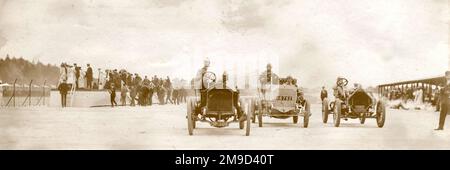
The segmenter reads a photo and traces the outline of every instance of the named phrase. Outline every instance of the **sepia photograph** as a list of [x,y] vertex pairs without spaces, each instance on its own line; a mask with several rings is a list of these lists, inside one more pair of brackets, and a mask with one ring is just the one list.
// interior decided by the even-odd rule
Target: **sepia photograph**
[[[166,0],[0,0],[0,150],[410,150],[450,150],[450,120],[446,120],[450,107],[449,0],[443,0]],[[216,161],[206,157],[198,158],[180,153],[172,162],[179,165],[194,164],[206,165]],[[259,155],[256,159],[267,161],[278,156]],[[239,161],[240,156],[229,159]]]

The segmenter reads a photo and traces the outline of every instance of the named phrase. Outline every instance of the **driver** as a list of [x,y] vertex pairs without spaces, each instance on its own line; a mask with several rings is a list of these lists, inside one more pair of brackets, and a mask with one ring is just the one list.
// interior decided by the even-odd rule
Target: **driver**
[[360,89],[362,89],[362,85],[358,83],[354,83],[354,86],[350,93],[353,93]]
[[340,76],[337,78],[336,87],[334,88],[335,90],[335,97],[341,99],[339,100],[345,101],[346,97],[347,99],[346,85],[348,81],[346,81],[348,80]]
[[262,73],[261,73],[259,77],[260,87],[260,92],[264,95],[262,96],[266,97],[265,95],[267,90],[270,90],[270,85],[274,84],[278,84],[279,80],[278,76],[274,73],[273,73],[272,69],[272,65],[269,63],[268,65],[267,63],[266,70]]
[[198,71],[196,76],[195,79],[196,85],[196,89],[198,89],[202,90],[206,89],[206,88],[203,82],[203,77],[207,72],[210,65],[210,62],[208,58],[207,57],[204,61],[204,66]]
[[264,85],[267,84],[278,84],[278,79],[279,79],[277,75],[275,73],[274,74],[272,70],[272,66],[269,62],[266,67],[266,71],[262,72],[259,78],[260,83]]

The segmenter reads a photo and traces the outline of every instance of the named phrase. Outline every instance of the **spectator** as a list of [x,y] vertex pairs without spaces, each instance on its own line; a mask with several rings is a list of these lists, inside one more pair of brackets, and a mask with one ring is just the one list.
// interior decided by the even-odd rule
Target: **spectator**
[[393,109],[398,109],[409,110],[409,108],[405,107],[405,103],[404,105],[403,101],[400,101],[399,103],[392,106],[390,107]]
[[450,72],[446,72],[446,78],[447,78],[445,86],[441,89],[440,94],[440,112],[438,128],[434,130],[443,130],[444,128],[445,120],[448,113],[450,109],[449,110],[450,104]]
[[113,74],[113,81],[116,87],[120,89],[121,87],[121,80],[120,75],[117,70],[118,69],[114,69]]
[[170,103],[174,104],[174,102],[172,100],[172,93],[173,91],[172,84],[169,77],[167,75],[167,79],[165,80],[164,87],[166,90],[166,99],[165,103],[171,102]]
[[90,65],[91,64],[87,64],[87,71],[85,76],[87,81],[87,87],[88,89],[92,89],[93,73],[93,71]]
[[181,95],[181,102],[185,103],[186,101],[187,103],[186,97],[187,99],[187,91],[188,90],[184,89],[184,87],[181,87],[180,91]]
[[93,85],[93,89],[94,89],[98,90],[99,88],[98,84],[94,82]]
[[66,84],[66,80],[63,80],[63,82],[59,84],[58,89],[60,91],[61,99],[61,105],[63,108],[66,107],[66,103],[68,102],[66,102],[68,91],[69,91],[69,87],[67,83]]
[[61,62],[60,69],[60,74],[59,83],[62,83],[63,81],[66,82],[67,80],[67,68],[64,62],[62,64]]
[[130,99],[131,97],[130,101],[130,105],[132,106],[135,106],[135,102],[137,94],[137,86],[133,85],[135,86],[130,86]]
[[140,101],[140,105],[142,106],[146,106],[148,103],[149,87],[145,85],[142,85],[140,89],[140,94],[139,92],[140,96],[139,97]]
[[179,90],[177,89],[173,89],[172,96],[173,103],[176,105],[179,105],[179,100],[180,102],[179,98],[180,100],[179,95]]
[[76,63],[74,63],[75,71],[75,81],[76,89],[79,89],[79,81],[81,73],[81,67],[78,67]]
[[121,92],[121,100],[120,98],[122,106],[126,106],[126,99],[128,91],[129,91],[127,85],[123,84],[125,85],[122,85]]
[[325,86],[323,86],[321,92],[320,97],[322,102],[325,98],[329,97],[328,96],[328,93],[326,89],[325,90]]
[[439,112],[440,110],[440,88],[439,90],[436,86],[436,90],[434,96],[434,100],[436,107],[436,112]]
[[70,89],[75,88],[75,69],[72,67],[74,66],[66,65],[67,74],[67,78],[66,83],[68,84],[69,88]]
[[142,79],[136,72],[135,74],[135,78],[134,83],[138,88],[139,90],[141,83]]
[[133,81],[132,74],[131,73],[127,73],[126,81],[126,85],[131,86],[132,84],[132,79]]
[[116,94],[116,88],[114,83],[111,83],[110,86],[109,90],[110,96],[111,107],[114,107],[114,105],[117,106],[117,104],[115,100]]
[[153,99],[155,87],[153,83],[151,81],[149,87],[148,102],[150,106],[153,104],[153,100],[151,99]]
[[164,105],[165,103],[164,96],[165,98],[166,92],[166,91],[164,87],[160,84],[156,89],[157,89],[157,94],[159,102],[160,105]]

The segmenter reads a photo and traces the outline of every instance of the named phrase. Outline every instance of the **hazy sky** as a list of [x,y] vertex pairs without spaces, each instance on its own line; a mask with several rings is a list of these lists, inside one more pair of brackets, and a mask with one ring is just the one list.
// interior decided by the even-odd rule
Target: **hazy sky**
[[0,58],[8,55],[38,60],[45,63],[58,64],[62,62],[85,64],[90,62],[94,67],[125,68],[131,71],[149,75],[193,76],[202,63],[202,59],[206,57],[210,58],[213,70],[218,70],[237,68],[238,72],[255,72],[257,66],[261,70],[269,60],[281,76],[291,75],[299,79],[300,85],[311,87],[334,84],[337,75],[346,76],[352,82],[359,82],[366,86],[387,82],[443,75],[448,68],[449,62],[448,30],[449,6],[447,0],[273,0],[183,0],[137,0],[131,1],[111,0],[0,0]]

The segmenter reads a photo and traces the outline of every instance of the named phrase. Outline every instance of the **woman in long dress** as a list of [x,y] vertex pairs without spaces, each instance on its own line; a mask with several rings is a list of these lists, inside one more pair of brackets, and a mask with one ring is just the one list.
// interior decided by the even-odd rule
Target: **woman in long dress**
[[418,97],[417,101],[418,105],[423,105],[423,90],[424,89],[420,88],[418,90]]
[[67,68],[65,63],[62,63],[60,67],[60,71],[59,84],[60,84],[65,81],[67,80]]
[[78,82],[79,80],[79,88],[83,88],[83,89],[87,87],[87,84],[85,76],[85,72],[80,72],[80,76]]
[[72,84],[72,86],[75,82],[75,78],[76,80],[75,75],[75,68],[74,70],[72,66],[68,66],[70,67],[67,67],[67,82],[68,84]]

